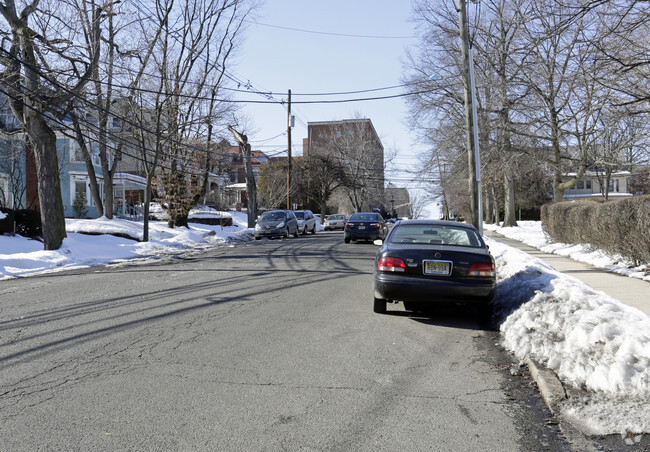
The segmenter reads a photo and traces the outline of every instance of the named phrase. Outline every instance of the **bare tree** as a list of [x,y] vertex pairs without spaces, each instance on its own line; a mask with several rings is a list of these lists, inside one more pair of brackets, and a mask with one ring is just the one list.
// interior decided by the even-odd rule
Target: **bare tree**
[[323,221],[327,212],[327,203],[335,191],[340,187],[350,185],[345,167],[341,159],[332,154],[322,155],[311,155],[303,163],[303,173],[306,176],[303,181],[303,186],[302,190],[319,206],[319,210],[321,214],[321,221]]
[[281,208],[286,205],[287,185],[287,166],[286,162],[273,162],[262,166],[259,171],[259,181],[258,192],[260,196],[260,206],[264,209],[274,209]]
[[337,158],[346,175],[344,182],[345,196],[354,211],[362,211],[381,205],[383,199],[384,149],[379,139],[371,128],[369,120],[355,119],[347,121],[343,121],[339,127],[329,130],[330,136],[326,137],[327,147],[325,154],[331,154]]
[[[48,250],[58,249],[66,236],[64,213],[58,169],[55,131],[47,116],[60,117],[63,105],[79,94],[91,77],[98,63],[101,8],[94,7],[88,29],[77,28],[78,22],[72,19],[77,10],[76,6],[67,1],[48,2],[36,0],[26,3],[20,12],[13,0],[0,2],[0,13],[8,27],[1,31],[4,36],[0,57],[0,64],[3,68],[0,79],[10,100],[13,113],[23,125],[27,134],[29,150],[34,156],[38,178],[39,204],[43,229],[44,248]],[[87,34],[93,44],[89,49],[78,45],[80,34]]]
[[[176,6],[173,0],[156,0],[158,9],[166,10],[171,8],[170,21],[163,26],[159,45],[154,55],[158,73],[162,74],[165,99],[164,122],[169,141],[163,157],[165,178],[168,182],[164,187],[165,193],[174,193],[182,198],[166,197],[165,203],[170,215],[169,226],[187,226],[188,211],[201,195],[201,189],[193,193],[189,190],[186,173],[191,172],[190,162],[195,162],[192,148],[183,144],[189,137],[195,136],[203,123],[215,121],[215,100],[243,22],[250,11],[245,0],[192,0]],[[207,98],[211,100],[207,103],[201,102]],[[207,177],[203,171],[205,181]]]

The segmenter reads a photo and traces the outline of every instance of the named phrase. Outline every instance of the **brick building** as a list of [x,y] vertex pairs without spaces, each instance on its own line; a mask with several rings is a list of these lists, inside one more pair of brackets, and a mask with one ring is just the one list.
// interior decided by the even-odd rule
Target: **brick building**
[[334,121],[308,122],[308,137],[303,140],[303,154],[306,159],[314,155],[333,155],[340,159],[344,166],[348,175],[355,183],[354,188],[339,189],[328,204],[336,212],[350,212],[377,209],[385,211],[384,196],[384,148],[370,119],[363,118]]

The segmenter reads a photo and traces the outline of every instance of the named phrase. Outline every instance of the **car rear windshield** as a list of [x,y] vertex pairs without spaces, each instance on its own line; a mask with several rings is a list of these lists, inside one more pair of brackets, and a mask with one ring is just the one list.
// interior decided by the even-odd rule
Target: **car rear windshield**
[[369,213],[370,214],[353,214],[349,219],[350,222],[358,221],[379,221],[379,217],[377,214],[373,214]]
[[344,220],[345,218],[345,216],[343,215],[331,215],[326,218],[329,220]]
[[285,216],[284,212],[265,212],[267,213],[263,213],[260,217],[260,221],[277,221],[284,220]]
[[470,229],[446,225],[406,224],[395,226],[390,237],[390,243],[423,245],[421,244],[436,244],[475,247],[481,247],[482,243],[476,232]]

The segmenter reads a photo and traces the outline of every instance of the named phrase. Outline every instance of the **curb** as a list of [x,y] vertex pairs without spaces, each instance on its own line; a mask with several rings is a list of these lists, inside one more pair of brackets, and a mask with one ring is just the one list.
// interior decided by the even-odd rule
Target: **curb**
[[528,368],[532,377],[535,381],[545,402],[553,414],[559,414],[559,403],[568,398],[567,394],[562,384],[554,372],[549,369],[540,366],[536,363],[528,356],[525,356],[524,361]]
[[567,421],[561,419],[560,406],[561,402],[570,398],[560,380],[553,371],[536,363],[527,355],[523,361],[528,367],[531,376],[536,383],[543,398],[546,404],[554,416],[558,418],[559,426],[564,435],[572,446],[573,450],[589,452],[600,450],[585,435]]

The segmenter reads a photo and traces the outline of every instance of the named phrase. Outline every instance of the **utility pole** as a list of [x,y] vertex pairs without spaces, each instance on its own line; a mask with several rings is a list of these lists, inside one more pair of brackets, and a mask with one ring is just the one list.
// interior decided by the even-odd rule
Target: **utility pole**
[[482,213],[480,210],[480,194],[477,176],[478,132],[476,121],[475,105],[476,101],[473,83],[473,79],[471,55],[467,17],[466,0],[457,0],[457,9],[459,13],[459,23],[461,42],[461,53],[463,68],[465,119],[467,131],[467,145],[469,176],[469,189],[470,199],[471,223],[482,233]]
[[291,209],[290,189],[291,187],[291,150],[292,146],[291,133],[291,90],[288,90],[287,128],[288,144],[288,152],[287,175],[287,209]]

